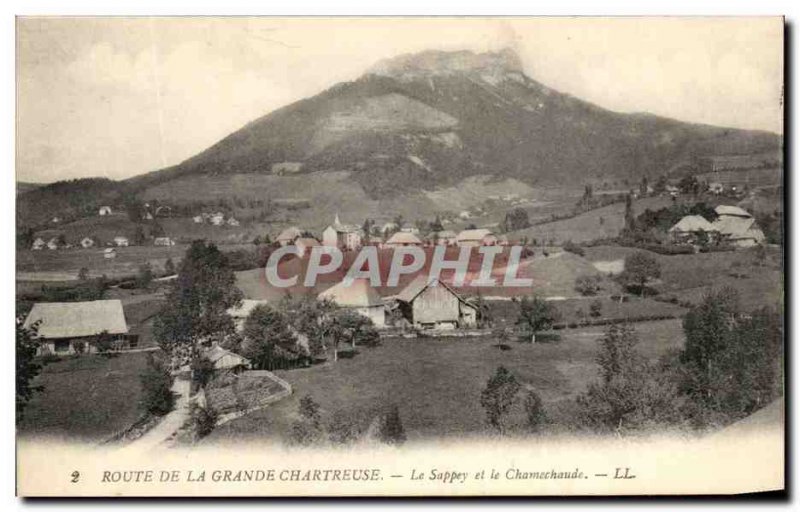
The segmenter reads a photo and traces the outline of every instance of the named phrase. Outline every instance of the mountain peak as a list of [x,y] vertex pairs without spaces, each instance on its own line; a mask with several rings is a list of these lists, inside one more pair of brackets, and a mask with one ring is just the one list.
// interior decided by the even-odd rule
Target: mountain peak
[[406,54],[380,61],[370,68],[366,73],[404,79],[410,79],[420,77],[466,73],[488,73],[494,75],[500,73],[519,73],[523,72],[521,62],[517,54],[512,50],[507,48],[497,52],[476,53],[468,50],[452,51],[430,50],[412,54]]

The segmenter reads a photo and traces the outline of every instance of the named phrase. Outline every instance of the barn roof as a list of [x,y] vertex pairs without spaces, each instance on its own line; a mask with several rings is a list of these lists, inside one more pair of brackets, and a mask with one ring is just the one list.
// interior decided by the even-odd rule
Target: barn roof
[[263,304],[267,304],[267,301],[263,300],[243,299],[238,307],[229,308],[227,312],[231,317],[236,318],[247,318],[253,310],[256,307]]
[[115,299],[84,302],[69,302],[35,303],[23,325],[28,328],[38,321],[38,335],[43,338],[67,338],[91,336],[97,335],[106,330],[110,334],[122,334],[129,333],[121,301]]
[[750,213],[743,209],[737,206],[720,205],[715,208],[715,212],[720,216],[729,216],[742,217],[747,218],[752,217]]
[[721,216],[716,220],[714,224],[722,234],[727,236],[731,239],[747,239],[751,238],[761,242],[764,238],[763,233],[755,222],[755,219],[730,216]]
[[405,287],[401,292],[396,295],[397,299],[403,302],[411,302],[426,289],[436,283],[436,286],[441,286],[458,298],[461,302],[470,306],[474,306],[468,302],[452,288],[438,279],[436,278],[430,278],[424,274],[420,274]]
[[420,239],[414,234],[409,232],[397,232],[390,237],[385,244],[396,245],[421,245],[422,243]]
[[206,351],[205,356],[207,358],[217,367],[219,361],[226,357],[232,359],[237,362],[238,365],[247,365],[251,362],[247,358],[218,346],[214,346]]
[[471,241],[475,240],[479,241],[483,240],[486,236],[491,236],[494,234],[488,229],[483,228],[481,229],[469,229],[461,231],[457,236],[457,241]]
[[709,231],[719,231],[719,228],[714,225],[701,216],[697,215],[689,215],[683,217],[680,221],[670,228],[668,232],[686,232]]
[[343,281],[328,289],[319,294],[319,298],[324,299],[331,299],[341,306],[352,307],[364,307],[383,306],[383,302],[380,296],[365,278],[360,278],[355,280],[347,286],[347,282]]

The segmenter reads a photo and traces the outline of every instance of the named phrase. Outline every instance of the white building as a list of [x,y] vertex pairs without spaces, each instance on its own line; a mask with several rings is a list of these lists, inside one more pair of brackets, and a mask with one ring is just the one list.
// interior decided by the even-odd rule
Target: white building
[[327,227],[323,232],[323,245],[334,247],[338,247],[343,249],[354,250],[361,246],[362,240],[361,230],[356,226],[341,224],[337,213],[333,224]]

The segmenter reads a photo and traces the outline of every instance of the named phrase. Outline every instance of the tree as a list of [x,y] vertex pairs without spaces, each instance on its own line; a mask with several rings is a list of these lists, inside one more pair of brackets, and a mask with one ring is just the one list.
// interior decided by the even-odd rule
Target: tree
[[287,361],[294,360],[307,355],[303,347],[299,345],[297,337],[284,313],[266,304],[256,306],[245,321],[242,331],[242,342],[241,347],[242,355],[250,359],[256,369],[272,369],[283,364]]
[[137,225],[134,232],[133,239],[133,244],[139,246],[144,245],[146,240],[144,229],[141,225]]
[[430,223],[430,230],[434,232],[437,232],[445,230],[439,215],[436,215],[434,221]]
[[97,352],[102,355],[108,355],[113,348],[113,337],[105,330],[100,333],[96,335],[93,341],[93,344]]
[[86,267],[81,267],[78,273],[78,280],[82,281],[86,281],[88,279],[89,275],[89,269]]
[[537,332],[551,328],[553,324],[559,320],[560,316],[559,312],[552,304],[537,296],[523,297],[519,302],[519,315],[516,324],[521,326],[532,335],[532,341],[535,341],[535,336]]
[[480,402],[486,413],[487,422],[492,427],[502,433],[504,429],[503,419],[513,405],[520,386],[513,374],[508,371],[505,367],[499,366],[493,376],[488,379],[486,387],[481,394]]
[[308,338],[309,355],[316,358],[324,356],[328,348],[326,343],[328,320],[336,307],[330,299],[318,299],[310,294],[294,300],[288,295],[281,301],[279,308],[297,331]]
[[530,223],[527,211],[521,208],[515,208],[508,212],[507,212],[501,226],[504,232],[509,232],[524,229],[530,226]]
[[543,402],[540,396],[534,390],[529,390],[525,396],[524,403],[524,408],[526,416],[526,421],[528,428],[532,431],[538,431],[546,420],[546,414]]
[[622,229],[627,232],[633,231],[635,228],[635,217],[633,212],[632,203],[632,196],[629,194],[627,194],[625,200],[624,228]]
[[156,317],[154,323],[154,336],[163,350],[174,357],[176,365],[189,362],[198,344],[216,340],[220,342],[235,332],[234,323],[227,311],[240,303],[242,294],[235,285],[235,277],[227,258],[215,245],[204,241],[194,241],[187,250],[186,254],[180,265],[178,275],[168,293],[165,307]]
[[369,244],[370,240],[370,236],[372,231],[372,227],[375,221],[371,219],[367,218],[364,222],[362,226],[362,230],[364,234],[363,241],[363,245]]
[[147,363],[140,376],[140,380],[142,388],[142,406],[148,413],[159,416],[165,415],[173,409],[175,399],[171,389],[172,385],[172,378],[168,366],[162,361],[150,353],[147,357]]
[[646,176],[642,178],[639,189],[640,197],[646,197],[648,194],[648,187],[649,189],[648,180]]
[[194,402],[192,402],[190,406],[190,417],[193,425],[196,438],[199,439],[204,437],[211,433],[216,425],[218,416],[215,410],[209,406],[203,407]]
[[644,296],[646,290],[645,286],[650,279],[658,279],[661,275],[661,267],[657,260],[651,255],[643,251],[639,251],[625,257],[624,270],[620,277],[624,281],[628,283],[632,283],[639,288],[641,295]]
[[136,287],[142,289],[147,288],[151,283],[153,279],[153,273],[151,264],[148,262],[144,262],[139,268],[136,278]]
[[213,378],[215,370],[213,362],[205,356],[197,354],[193,359],[190,366],[192,378],[200,388],[204,388]]
[[714,365],[719,359],[721,353],[729,346],[732,328],[735,324],[739,315],[738,293],[729,287],[718,291],[713,290],[705,296],[701,304],[692,309],[684,318],[683,325],[686,340],[681,357],[681,361],[690,368],[695,376],[688,390],[689,395],[711,398],[711,383],[714,370]]
[[602,302],[598,299],[594,299],[590,304],[590,316],[594,317],[598,317],[602,315]]
[[675,401],[675,387],[670,381],[658,378],[655,370],[638,352],[636,348],[638,341],[635,331],[628,325],[611,325],[600,342],[600,348],[596,361],[599,367],[600,381],[591,384],[586,392],[577,398],[577,404],[585,424],[603,430],[619,431],[637,428],[649,422],[662,421],[671,416]]
[[175,267],[173,260],[170,258],[168,258],[165,263],[164,267],[164,271],[166,275],[171,276],[169,275],[174,275],[176,270]]
[[32,382],[41,370],[41,365],[35,361],[38,345],[36,339],[38,335],[38,323],[33,324],[30,328],[24,327],[24,318],[19,316],[16,320],[16,424],[22,420],[25,407],[36,392],[41,391],[44,387],[32,385]]
[[386,414],[382,417],[378,431],[378,438],[383,442],[387,444],[398,445],[403,444],[406,440],[406,436],[399,412],[399,408],[396,404],[392,404]]

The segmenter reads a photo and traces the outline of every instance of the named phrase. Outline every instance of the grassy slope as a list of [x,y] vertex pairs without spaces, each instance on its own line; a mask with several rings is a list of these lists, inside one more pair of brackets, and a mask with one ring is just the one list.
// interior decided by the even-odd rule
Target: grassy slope
[[26,408],[23,420],[18,428],[21,435],[39,435],[64,439],[94,442],[100,441],[129,426],[140,416],[139,400],[141,395],[139,373],[145,367],[146,353],[136,353],[107,358],[95,355],[88,355],[48,364],[34,383],[44,386],[44,391],[36,395]]
[[[783,281],[779,249],[769,249],[770,255],[766,266],[755,265],[755,248],[737,251],[668,256],[651,253],[661,265],[663,282],[658,288],[663,295],[674,295],[681,299],[696,303],[700,301],[710,287],[719,288],[730,286],[739,291],[741,303],[747,309],[774,304],[780,300],[783,294]],[[591,261],[607,261],[622,260],[637,249],[613,246],[600,246],[586,248],[586,258]],[[731,274],[743,274],[745,277],[735,277]]]
[[[343,410],[350,418],[358,418],[368,423],[378,409],[385,404],[397,403],[406,432],[410,439],[482,433],[485,429],[484,414],[479,402],[480,393],[489,377],[500,364],[506,366],[521,380],[535,389],[550,406],[583,391],[596,375],[595,355],[601,327],[563,331],[561,342],[537,344],[511,343],[512,350],[500,351],[492,338],[432,339],[387,339],[382,346],[372,349],[361,349],[355,357],[332,364],[277,373],[295,388],[292,396],[270,407],[224,425],[212,433],[207,442],[240,440],[248,438],[286,438],[300,398],[309,393],[320,404],[325,420],[336,410]],[[657,357],[668,349],[679,347],[684,343],[678,320],[637,324],[643,355]]]

